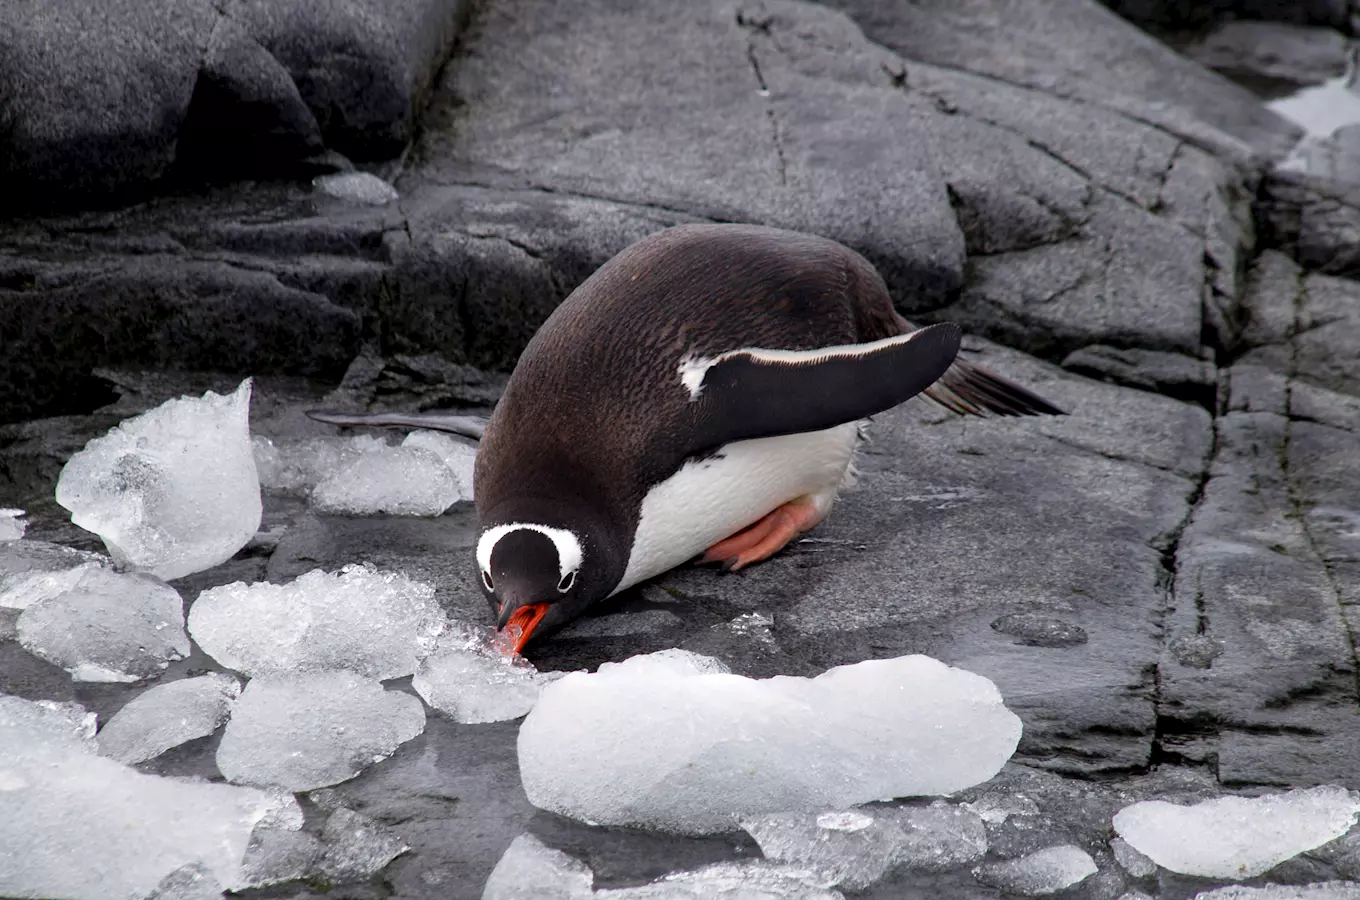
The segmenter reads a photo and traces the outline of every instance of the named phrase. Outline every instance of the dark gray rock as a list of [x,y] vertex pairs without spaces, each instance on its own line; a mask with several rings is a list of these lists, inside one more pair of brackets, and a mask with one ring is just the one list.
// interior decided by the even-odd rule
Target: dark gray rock
[[1047,647],[1065,647],[1076,646],[1087,642],[1088,637],[1084,629],[1063,621],[1059,618],[1028,613],[1017,613],[1000,617],[990,624],[993,630],[1016,637],[1020,643],[1030,646]]
[[1215,20],[1237,18],[1322,26],[1345,29],[1349,26],[1350,4],[1345,0],[1217,0],[1207,3],[1194,0],[1101,0],[1108,6],[1127,18],[1142,25],[1162,29],[1179,30],[1199,28]]
[[8,87],[0,101],[0,176],[8,186],[0,213],[141,198],[173,176],[175,182],[298,175],[309,168],[332,169],[338,162],[317,157],[322,144],[360,160],[389,159],[400,154],[414,132],[416,117],[465,20],[470,6],[461,0],[371,0],[262,2],[258,0],[191,0],[185,3],[82,0],[36,10],[27,4],[9,4],[0,10],[0,80]]
[[852,15],[871,38],[912,59],[944,67],[965,69],[993,79],[1105,107],[1200,146],[1244,150],[1248,147],[1273,158],[1285,155],[1297,138],[1300,129],[1262,107],[1249,92],[1177,54],[1156,39],[1138,31],[1093,0],[1063,0],[1035,5],[1018,5],[998,0],[935,0],[906,4],[884,4],[866,0],[834,0],[832,4]]
[[1312,85],[1346,73],[1350,52],[1349,43],[1342,33],[1333,29],[1272,22],[1246,21],[1229,21],[1219,25],[1201,39],[1180,47],[1182,53],[1205,66],[1237,80],[1251,84]]
[[1360,273],[1360,187],[1302,174],[1276,171],[1264,180],[1256,208],[1262,246],[1281,250],[1308,269],[1339,276],[1355,276]]
[[1178,354],[1136,349],[1123,349],[1098,344],[1081,348],[1068,355],[1061,363],[1064,368],[1079,374],[1168,395],[1185,401],[1198,403],[1212,409],[1215,403],[1217,379],[1213,361]]

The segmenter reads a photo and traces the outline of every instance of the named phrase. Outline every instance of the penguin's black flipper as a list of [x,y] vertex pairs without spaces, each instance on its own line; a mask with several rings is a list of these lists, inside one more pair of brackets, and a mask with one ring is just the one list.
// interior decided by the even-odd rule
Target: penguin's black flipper
[[878,341],[805,351],[739,349],[710,358],[688,358],[679,369],[681,384],[690,394],[695,445],[691,450],[697,452],[734,441],[821,430],[861,419],[897,406],[931,386],[953,363],[962,339],[959,327],[950,323],[942,323]]
[[446,432],[481,441],[488,421],[483,417],[454,415],[434,412],[355,414],[332,412],[320,410],[310,410],[305,413],[311,419],[328,424],[346,426],[389,427],[423,429]]
[[953,412],[964,415],[985,416],[989,414],[1004,416],[1063,415],[1067,413],[1033,392],[984,368],[963,360],[956,360],[936,383],[923,391],[926,397]]

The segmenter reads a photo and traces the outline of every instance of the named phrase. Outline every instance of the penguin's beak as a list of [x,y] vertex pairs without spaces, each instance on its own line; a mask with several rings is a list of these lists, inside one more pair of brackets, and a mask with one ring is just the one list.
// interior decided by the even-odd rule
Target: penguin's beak
[[541,622],[548,610],[550,604],[538,603],[503,609],[498,624],[499,631],[497,645],[508,646],[512,653],[519,654],[528,642],[534,630]]

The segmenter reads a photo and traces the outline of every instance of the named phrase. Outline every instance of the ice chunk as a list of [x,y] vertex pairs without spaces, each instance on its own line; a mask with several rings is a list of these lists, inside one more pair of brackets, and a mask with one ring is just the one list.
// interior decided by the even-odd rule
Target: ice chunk
[[28,523],[21,518],[25,513],[23,509],[0,508],[0,541],[9,541],[22,539]]
[[0,897],[57,897],[84,900],[147,897],[169,875],[189,864],[199,864],[225,889],[241,886],[241,863],[253,828],[279,810],[281,800],[257,789],[145,775],[93,752],[92,719],[73,705],[40,704],[11,698],[0,699],[0,796],[4,797],[0,828]]
[[154,891],[148,896],[147,900],[216,900],[224,895],[221,886],[205,867],[195,862],[179,868],[162,879]]
[[1161,866],[1182,874],[1239,881],[1259,875],[1285,860],[1326,843],[1346,833],[1360,814],[1360,796],[1341,787],[1324,786],[1253,798],[1226,796],[1185,807],[1159,800],[1140,802],[1124,808],[1113,817],[1114,830],[1133,847]]
[[1113,855],[1117,863],[1135,878],[1142,878],[1149,877],[1155,874],[1158,866],[1149,858],[1135,849],[1122,839],[1115,837],[1110,843]]
[[67,591],[74,587],[87,569],[102,565],[109,560],[100,555],[46,542],[24,540],[0,543],[0,606],[23,609],[39,601]]
[[1019,858],[981,866],[973,871],[979,881],[1007,892],[1032,896],[1048,895],[1076,884],[1096,873],[1098,869],[1094,861],[1087,852],[1073,845],[1061,845],[1043,849]]
[[461,500],[474,500],[474,471],[477,449],[473,446],[456,439],[445,433],[427,430],[419,430],[410,433],[402,442],[402,446],[424,449],[436,454],[453,473],[459,485]]
[[1012,816],[1033,816],[1039,814],[1039,809],[1034,800],[1026,795],[995,792],[989,792],[980,797],[976,802],[963,804],[963,807],[979,815],[986,824],[1003,824]]
[[245,887],[262,887],[302,878],[308,875],[323,852],[323,845],[319,839],[305,832],[274,828],[257,827],[252,836],[243,860],[241,884]]
[[380,681],[412,674],[419,660],[433,650],[446,624],[446,616],[435,600],[433,587],[400,574],[381,572],[367,565],[348,565],[337,574],[314,570],[285,585],[239,582],[203,591],[189,612],[189,632],[202,649],[222,665],[252,677],[346,669]]
[[738,863],[729,862],[713,864],[697,870],[668,875],[651,884],[631,888],[596,891],[593,896],[599,900],[714,900],[843,900],[843,895],[838,891],[828,889],[813,873],[799,868],[775,865],[758,860]]
[[1360,900],[1360,884],[1348,881],[1331,881],[1300,885],[1279,885],[1271,884],[1259,887],[1231,886],[1195,894],[1195,900]]
[[260,489],[247,425],[252,381],[248,378],[229,396],[208,392],[200,399],[180,397],[123,422],[72,456],[61,472],[56,491],[57,503],[71,511],[74,524],[100,535],[116,563],[169,580],[210,568],[231,558],[257,531],[261,518]]
[[361,455],[318,484],[311,496],[312,505],[319,511],[329,513],[363,515],[379,513],[416,516],[438,516],[462,498],[458,481],[454,474],[434,452],[418,447],[399,446],[379,448]]
[[547,847],[535,836],[525,833],[516,838],[501,857],[484,886],[482,900],[575,900],[592,897],[593,874],[589,867],[565,853]]
[[128,764],[145,761],[187,741],[211,734],[228,719],[232,704],[240,692],[240,683],[228,675],[213,673],[153,687],[131,700],[108,721],[98,735],[99,751],[104,755]]
[[429,705],[448,714],[461,723],[487,723],[517,718],[528,713],[547,684],[561,677],[561,673],[540,673],[522,657],[506,655],[493,647],[493,630],[457,623],[441,639],[435,652],[421,661],[412,683],[413,687]]
[[826,888],[814,874],[802,869],[771,864],[760,860],[737,863],[719,863],[696,870],[671,874],[650,884],[629,888],[592,891],[593,874],[587,866],[566,854],[547,847],[532,835],[525,834],[515,839],[500,859],[484,887],[483,900],[693,900],[843,900],[843,894]]
[[825,884],[859,890],[870,886],[894,868],[943,870],[980,860],[988,850],[984,823],[977,815],[961,808],[942,805],[929,808],[875,808],[818,814],[806,813],[778,813],[741,821],[742,827],[757,841],[765,858],[798,865],[815,873]]
[[316,189],[335,198],[358,204],[378,206],[385,205],[399,198],[398,193],[392,185],[377,176],[360,171],[318,175],[311,182]]
[[252,679],[236,702],[215,758],[219,769],[228,780],[297,792],[339,783],[357,775],[363,769],[390,756],[398,746],[422,733],[426,718],[420,700],[403,692],[385,691],[380,683],[343,671]]
[[84,571],[74,588],[26,607],[16,625],[20,644],[34,654],[66,669],[76,681],[127,682],[159,676],[171,661],[185,658],[191,649],[184,628],[183,603],[177,591],[149,575],[117,573],[94,566]]
[[596,674],[572,673],[547,686],[518,733],[518,754],[523,784],[530,801],[540,808],[603,825],[633,825],[691,834],[732,831],[738,819],[774,812],[843,809],[874,800],[951,793],[991,778],[1013,753],[1021,733],[1021,721],[1003,705],[998,689],[987,679],[920,655],[836,667],[813,679],[780,676],[762,681],[724,673],[718,661],[672,651],[601,666]]
[[409,848],[393,833],[367,816],[342,808],[332,813],[323,830],[322,839],[328,845],[316,871],[332,883],[361,880],[371,877]]
[[346,466],[362,455],[389,446],[386,442],[374,436],[363,435],[346,438],[336,437],[321,437],[277,443],[267,437],[257,435],[252,438],[252,446],[261,485],[265,488],[282,492],[306,494],[331,474]]

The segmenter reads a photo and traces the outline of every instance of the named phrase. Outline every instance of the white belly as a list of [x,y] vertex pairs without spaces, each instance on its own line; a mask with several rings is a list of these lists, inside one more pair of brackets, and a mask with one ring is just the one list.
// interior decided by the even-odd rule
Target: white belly
[[858,441],[860,422],[852,422],[828,430],[737,442],[724,446],[715,456],[687,463],[670,478],[654,487],[645,497],[625,574],[614,593],[683,563],[789,501],[806,496],[820,504],[825,515],[845,479]]

